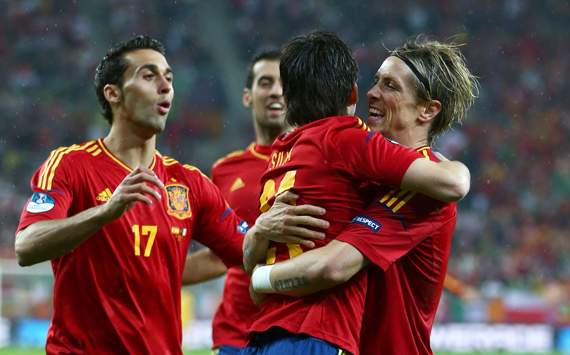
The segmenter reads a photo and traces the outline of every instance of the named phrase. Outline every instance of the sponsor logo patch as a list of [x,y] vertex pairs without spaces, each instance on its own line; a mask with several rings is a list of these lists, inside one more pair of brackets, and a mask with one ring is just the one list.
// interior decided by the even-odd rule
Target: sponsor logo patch
[[170,184],[165,186],[167,197],[167,213],[172,216],[181,220],[192,217],[192,212],[190,207],[188,190],[190,189],[186,186],[181,184]]
[[382,226],[380,223],[366,216],[355,216],[352,220],[351,222],[354,223],[362,225],[370,229],[375,232],[378,232]]
[[31,213],[39,213],[46,212],[52,209],[55,205],[55,200],[51,196],[46,193],[40,192],[33,193],[27,206],[26,210]]

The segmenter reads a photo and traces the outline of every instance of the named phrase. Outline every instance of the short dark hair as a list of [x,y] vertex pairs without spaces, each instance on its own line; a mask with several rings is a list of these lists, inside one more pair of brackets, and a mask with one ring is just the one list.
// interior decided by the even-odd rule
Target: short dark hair
[[247,71],[246,81],[245,86],[246,88],[251,89],[253,85],[253,82],[255,74],[253,70],[256,63],[263,60],[272,61],[279,61],[281,56],[279,49],[275,48],[266,48],[256,53],[252,58],[248,64]]
[[116,44],[108,50],[106,54],[97,66],[94,79],[94,85],[97,97],[102,109],[102,114],[107,121],[111,124],[113,119],[111,107],[109,103],[105,98],[103,90],[106,84],[110,84],[122,86],[123,75],[128,67],[128,63],[124,60],[124,55],[130,52],[141,49],[151,49],[165,55],[165,47],[157,40],[147,36],[140,35],[120,43]]
[[283,93],[287,107],[286,119],[291,126],[300,126],[322,118],[338,115],[347,105],[353,86],[357,81],[358,67],[349,48],[335,33],[316,31],[306,35],[296,36],[283,46],[280,65],[280,72],[283,88]]

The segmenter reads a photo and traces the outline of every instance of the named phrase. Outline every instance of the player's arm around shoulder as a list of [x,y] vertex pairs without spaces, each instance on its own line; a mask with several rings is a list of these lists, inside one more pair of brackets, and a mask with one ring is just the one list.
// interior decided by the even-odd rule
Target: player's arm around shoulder
[[56,219],[50,219],[32,223],[17,232],[15,240],[15,250],[18,262],[22,266],[27,266],[62,256],[70,252],[94,234],[106,224],[118,218],[136,203],[140,202],[151,205],[153,201],[160,200],[161,196],[157,189],[162,189],[164,185],[151,170],[144,168],[136,168],[124,178],[114,191],[110,199],[105,204],[87,209],[72,216]]
[[462,163],[458,161],[454,161],[444,160],[438,163],[425,159],[415,159],[407,169],[402,180],[401,187],[406,190],[416,191],[438,200],[446,202],[454,202],[460,200],[466,196],[470,188],[470,173],[468,168]]

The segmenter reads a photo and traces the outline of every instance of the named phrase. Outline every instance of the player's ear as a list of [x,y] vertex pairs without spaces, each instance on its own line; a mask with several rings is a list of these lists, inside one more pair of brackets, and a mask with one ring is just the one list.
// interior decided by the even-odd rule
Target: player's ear
[[122,94],[120,88],[116,85],[112,84],[106,84],[103,89],[103,93],[104,95],[106,100],[110,103],[116,104],[121,102],[122,96]]
[[356,104],[358,100],[358,87],[356,83],[354,83],[352,88],[348,99],[347,106],[351,106],[356,105]]
[[251,96],[251,92],[248,88],[244,88],[243,91],[242,98],[242,102],[244,107],[249,108],[251,105],[252,98]]
[[419,120],[425,123],[432,121],[441,111],[442,105],[440,101],[438,100],[431,100],[423,104],[421,109],[420,114],[418,117]]

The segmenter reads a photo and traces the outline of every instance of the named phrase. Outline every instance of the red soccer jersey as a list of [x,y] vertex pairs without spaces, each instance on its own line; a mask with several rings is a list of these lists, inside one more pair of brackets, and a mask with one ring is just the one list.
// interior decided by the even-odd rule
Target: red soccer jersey
[[[423,195],[402,190],[382,187],[380,190],[379,199],[366,209],[364,213],[354,217],[352,223],[337,239],[349,243],[354,246],[374,264],[370,267],[366,303],[362,326],[360,350],[362,354],[398,355],[403,354],[431,354],[430,341],[430,333],[442,290],[451,246],[452,235],[456,219],[456,205],[439,202]],[[418,150],[427,158],[438,160],[427,146]]]
[[[359,187],[369,180],[399,187],[403,175],[413,160],[421,157],[418,153],[389,141],[379,134],[368,131],[362,121],[355,117],[330,117],[313,122],[277,139],[273,145],[268,170],[262,179],[263,189],[260,199],[261,210],[265,211],[274,200],[274,195],[291,188],[300,196],[297,204],[312,204],[324,207],[327,211],[325,217],[330,223],[325,240],[316,242],[317,246],[322,246],[334,239],[346,226],[355,215],[365,207],[364,197],[359,193]],[[258,318],[252,325],[252,332],[262,332],[276,326],[295,334],[304,333],[329,342],[354,354],[358,353],[360,327],[365,298],[366,274],[362,272],[346,284],[326,292],[300,298],[272,295],[263,303]],[[276,243],[268,251],[268,264],[287,259],[303,253],[303,249],[297,244],[282,244]]]
[[[69,353],[112,354],[181,354],[181,313],[180,304],[181,276],[188,246],[192,236],[209,247],[230,266],[241,264],[242,226],[238,218],[229,208],[215,185],[197,169],[156,153],[150,168],[166,186],[161,192],[162,200],[151,205],[137,203],[121,217],[109,223],[71,252],[52,261],[54,276],[54,309],[45,351],[49,354]],[[18,230],[39,221],[67,218],[92,207],[104,204],[131,169],[108,151],[101,140],[55,149],[33,177],[31,183],[33,194],[22,214]]]
[[[271,146],[261,146],[253,143],[245,150],[232,153],[216,162],[212,169],[212,179],[237,215],[244,219],[249,225],[253,225],[259,214],[259,206],[260,178],[265,171],[271,150]],[[224,287],[222,300],[214,316],[212,333],[214,349],[224,345],[243,347],[247,345],[249,327],[259,309],[252,301],[249,294],[250,278],[241,267],[233,267],[228,270]]]

